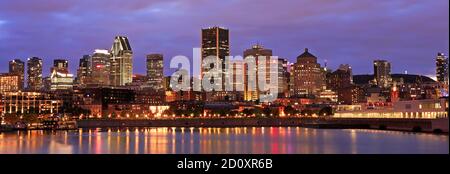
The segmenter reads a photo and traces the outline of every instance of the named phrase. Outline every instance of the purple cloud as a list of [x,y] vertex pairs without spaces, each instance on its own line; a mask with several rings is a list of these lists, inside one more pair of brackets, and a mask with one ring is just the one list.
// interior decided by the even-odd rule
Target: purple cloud
[[[145,73],[145,55],[149,53],[164,53],[167,66],[170,58],[176,55],[192,56],[192,48],[200,46],[200,28],[217,25],[230,28],[231,51],[233,55],[239,55],[253,44],[259,42],[273,50],[275,54],[293,62],[306,46],[318,57],[320,62],[328,61],[328,66],[334,69],[341,63],[351,63],[355,73],[372,73],[372,59],[386,59],[392,62],[393,72],[402,72],[407,69],[409,73],[426,74],[434,74],[434,58],[437,52],[448,53],[449,43],[449,2],[445,0],[422,1],[414,0],[381,1],[365,0],[346,0],[340,1],[318,0],[290,0],[280,1],[264,0],[230,1],[208,0],[158,0],[154,1],[142,0],[100,0],[96,1],[78,0],[35,0],[31,1],[19,0],[5,0],[0,2],[0,64],[6,64],[9,59],[36,56],[43,57],[45,62],[44,73],[48,74],[52,60],[58,58],[66,58],[70,60],[71,72],[75,73],[79,58],[85,54],[91,54],[95,48],[110,48],[115,35],[125,35],[129,37],[134,51],[135,73]],[[0,72],[8,71],[6,66],[0,66]],[[166,67],[166,74],[173,72]]]

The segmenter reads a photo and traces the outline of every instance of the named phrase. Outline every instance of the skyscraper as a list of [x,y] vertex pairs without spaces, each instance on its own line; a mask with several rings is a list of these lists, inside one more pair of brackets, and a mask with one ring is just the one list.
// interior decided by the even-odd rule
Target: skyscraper
[[132,83],[133,69],[132,53],[133,54],[128,38],[123,36],[116,36],[113,45],[111,49],[110,68],[110,84],[113,86],[124,86],[128,83]]
[[18,89],[21,90],[23,89],[24,85],[24,79],[25,63],[19,59],[14,59],[9,62],[9,73],[12,74],[18,75],[19,77]]
[[[272,50],[263,48],[263,46],[258,44],[253,46],[252,47],[252,48],[245,50],[243,54],[245,59],[246,59],[250,56],[254,57],[256,61],[256,65],[253,70],[246,64],[244,68],[244,100],[249,101],[254,101],[259,100],[260,92],[258,81],[258,75],[260,71],[265,71],[266,73],[266,80],[269,80],[270,76],[270,58],[272,55]],[[266,65],[265,69],[261,69],[263,68],[258,66],[260,61],[262,57],[265,57]],[[249,82],[252,80],[256,87],[256,89],[253,89],[249,88]],[[256,72],[255,77],[253,77],[249,76],[249,71],[253,71]]]
[[[227,76],[226,72],[225,61],[226,56],[229,56],[230,52],[229,37],[229,30],[221,27],[212,27],[208,28],[202,29],[202,40],[201,45],[202,49],[201,50],[202,62],[206,57],[214,56],[217,62],[221,62],[222,66],[217,75],[219,77],[215,79],[214,78],[208,79],[212,82],[221,84],[222,91],[215,91],[206,93],[205,100],[210,101],[226,100],[230,100],[236,99],[236,93],[230,92],[225,91],[225,77]],[[203,79],[205,73],[211,70],[214,67],[211,63],[210,66],[201,66],[201,79]]]
[[161,54],[150,54],[148,55],[147,56],[147,78],[149,86],[156,91],[163,90],[163,77],[164,79],[163,72],[163,55]]
[[317,61],[317,57],[310,53],[306,47],[305,52],[297,57],[297,61],[294,65],[294,72],[292,73],[293,77],[293,95],[318,95],[320,91],[324,90],[326,86],[325,79],[325,71],[320,65]]
[[[224,61],[226,56],[229,56],[230,52],[229,39],[229,30],[224,28],[218,27],[209,27],[211,28],[202,29],[202,60],[209,56],[215,56],[218,61],[222,61],[221,79],[216,79],[222,81],[222,85],[224,83],[225,69],[225,61]],[[201,75],[203,79],[204,73],[204,72],[209,71],[210,67],[206,66],[207,67],[202,67]]]
[[110,65],[110,61],[111,55],[109,51],[108,50],[96,49],[93,54],[92,57],[92,67],[91,80],[90,84],[102,86],[106,86],[110,85],[110,69],[111,71]]
[[377,85],[382,88],[385,88],[391,85],[392,80],[391,75],[391,65],[388,61],[384,60],[374,60],[374,80],[375,80]]
[[441,83],[448,84],[448,71],[449,67],[448,62],[448,58],[442,53],[438,53],[437,57],[436,58],[436,75],[437,81]]
[[32,57],[27,60],[27,76],[28,74],[27,87],[28,89],[36,91],[41,90],[43,86],[42,81],[42,59],[41,59],[37,57]]
[[82,85],[86,85],[88,82],[89,78],[91,74],[91,56],[89,55],[84,55],[80,60],[79,62],[79,66],[77,72],[77,76],[76,80],[77,84]]
[[290,75],[288,71],[288,62],[286,59],[280,58],[278,60],[278,71],[277,69],[278,77],[278,97],[288,97],[289,89],[289,75]]

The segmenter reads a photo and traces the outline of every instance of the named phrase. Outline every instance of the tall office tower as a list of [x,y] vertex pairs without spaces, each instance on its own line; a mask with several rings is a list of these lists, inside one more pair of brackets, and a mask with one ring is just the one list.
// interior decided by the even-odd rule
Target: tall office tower
[[51,73],[50,78],[51,85],[50,90],[54,91],[55,90],[71,90],[73,87],[73,74],[69,74],[68,64],[68,60],[60,59],[55,59],[54,61],[54,65],[51,69]]
[[110,66],[110,84],[113,86],[124,86],[128,83],[132,83],[133,69],[132,53],[133,54],[128,38],[123,36],[116,36],[113,45],[111,49]]
[[31,90],[37,91],[42,89],[43,85],[42,80],[42,59],[41,59],[37,57],[31,57],[33,58],[28,58],[27,63],[27,76],[28,74],[27,87],[30,91]]
[[[218,27],[209,27],[211,28],[202,29],[202,60],[209,56],[215,56],[218,61],[222,61],[221,79],[212,79],[222,81],[223,85],[225,80],[224,78],[225,74],[225,61],[224,61],[226,56],[229,56],[230,52],[229,37],[229,30],[224,28]],[[201,71],[201,75],[202,79],[204,75],[204,72],[208,71],[212,68],[208,67],[202,67]]]
[[18,75],[20,79],[19,78],[18,89],[21,90],[22,90],[24,86],[24,79],[25,63],[19,59],[16,59],[9,61],[9,73],[12,74]]
[[448,58],[442,53],[438,53],[437,57],[436,58],[436,75],[437,81],[441,83],[448,84],[448,69],[449,67],[448,62]]
[[288,97],[289,89],[289,77],[288,66],[288,62],[286,59],[280,58],[278,60],[278,69],[276,73],[278,73],[278,97]]
[[317,61],[317,57],[308,52],[308,49],[306,48],[304,53],[297,57],[297,61],[294,65],[293,80],[294,80],[293,84],[293,95],[299,96],[306,95],[317,95],[326,87],[325,78],[325,72],[324,70]]
[[151,54],[147,55],[146,64],[147,62],[147,78],[149,86],[153,89],[157,91],[163,90],[164,88],[163,83],[162,83],[164,78],[163,73],[163,55],[161,54]]
[[[225,88],[225,77],[232,74],[226,74],[225,57],[230,55],[229,34],[229,30],[221,27],[214,27],[206,28],[202,29],[201,55],[202,61],[207,57],[214,56],[216,60],[222,62],[222,67],[216,75],[217,77],[215,80],[214,78],[208,79],[212,82],[221,84],[222,91],[217,91],[209,92],[205,94],[205,100],[209,101],[230,100],[235,100],[238,94],[234,92],[227,92]],[[211,70],[214,67],[211,63],[210,66],[202,66],[201,71],[201,80],[202,80],[206,72]]]
[[374,60],[374,80],[375,80],[377,85],[382,88],[385,88],[391,85],[392,80],[391,75],[391,65],[388,61],[384,60]]
[[[249,56],[253,56],[255,58],[256,62],[254,69],[248,69],[252,67],[250,67],[246,64],[244,68],[244,100],[247,101],[255,101],[259,100],[261,90],[260,92],[258,81],[258,75],[260,71],[265,71],[266,73],[266,80],[268,81],[270,78],[270,58],[272,55],[272,50],[263,48],[264,47],[258,44],[256,45],[255,45],[250,49],[245,50],[243,54],[246,60]],[[266,65],[265,69],[261,69],[264,67],[259,67],[259,61],[260,63],[262,57],[265,57]],[[249,85],[252,81],[255,85],[257,89],[251,89]],[[249,71],[253,71],[256,72],[254,77],[249,76]]]
[[93,54],[92,57],[92,67],[91,80],[90,84],[102,86],[109,86],[110,84],[110,69],[111,71],[110,64],[111,55],[108,50],[96,49]]
[[88,83],[91,73],[91,56],[89,55],[85,55],[80,59],[79,64],[79,66],[77,72],[76,83],[79,85],[85,85]]

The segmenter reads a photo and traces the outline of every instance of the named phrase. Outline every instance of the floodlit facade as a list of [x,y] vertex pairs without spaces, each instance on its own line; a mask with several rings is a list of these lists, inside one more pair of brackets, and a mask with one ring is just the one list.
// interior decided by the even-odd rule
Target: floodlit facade
[[9,73],[18,75],[20,79],[18,85],[18,89],[21,90],[24,88],[24,83],[25,75],[24,77],[25,67],[25,63],[19,59],[15,59],[10,61],[9,62]]
[[[257,45],[252,46],[252,48],[245,50],[243,54],[245,59],[252,57],[256,60],[254,68],[245,63],[244,67],[244,101],[256,101],[260,99],[261,91],[258,81],[259,75],[260,72],[265,71],[266,73],[264,78],[266,82],[270,81],[271,73],[276,73],[279,77],[278,69],[274,70],[270,69],[270,63],[272,54],[272,50],[264,48],[262,45],[257,44]],[[262,60],[262,58],[265,58],[265,67],[259,67],[259,64]],[[284,68],[281,61],[281,66],[276,59],[278,68]],[[254,85],[255,83],[255,88],[252,89],[249,83],[253,81]],[[248,73],[253,72],[255,73]],[[253,74],[254,76],[250,75]]]
[[297,61],[294,65],[294,72],[292,72],[293,78],[293,96],[306,95],[317,95],[326,88],[325,77],[325,71],[320,65],[317,61],[317,57],[309,53],[308,49],[306,48],[304,53],[297,57]]
[[69,90],[73,89],[73,74],[70,74],[66,72],[63,72],[53,71],[50,77],[51,83],[51,88],[50,88],[52,91],[57,90]]
[[16,74],[6,73],[2,74],[0,74],[0,92],[4,92],[19,91],[20,89],[20,81],[21,83],[20,75]]
[[28,113],[45,114],[49,114],[58,113],[62,105],[62,101],[55,98],[49,94],[45,93],[37,92],[4,92],[0,97],[0,101],[2,104],[0,107],[2,107],[3,112],[7,114],[23,114]]
[[333,117],[338,118],[392,118],[415,119],[429,119],[448,118],[448,114],[447,112],[449,104],[448,102],[448,98],[443,98],[439,99],[413,100],[395,102],[392,107],[389,107],[377,109],[366,109],[359,105],[347,105],[337,106],[337,110]]

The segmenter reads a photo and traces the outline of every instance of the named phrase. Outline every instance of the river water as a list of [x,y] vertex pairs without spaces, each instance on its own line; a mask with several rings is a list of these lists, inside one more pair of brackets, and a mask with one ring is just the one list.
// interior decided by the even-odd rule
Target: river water
[[449,135],[441,135],[392,131],[349,129],[318,129],[294,127],[255,127],[243,128],[121,128],[83,129],[68,131],[23,131],[0,133],[0,154],[242,154],[365,154],[449,154]]

